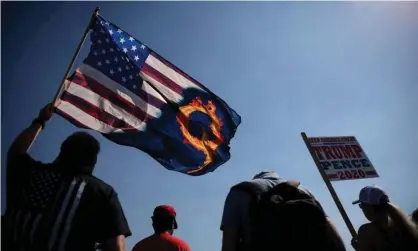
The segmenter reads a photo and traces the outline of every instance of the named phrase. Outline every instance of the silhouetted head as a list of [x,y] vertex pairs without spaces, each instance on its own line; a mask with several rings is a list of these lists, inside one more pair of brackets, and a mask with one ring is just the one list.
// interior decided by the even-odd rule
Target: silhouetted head
[[387,219],[388,216],[385,207],[389,202],[389,198],[386,192],[381,187],[374,185],[370,186],[367,186],[361,189],[358,200],[354,201],[353,204],[359,204],[359,206],[362,210],[365,216],[369,221],[374,222],[379,221],[383,219]]
[[414,210],[411,216],[412,221],[418,226],[418,208]]
[[157,234],[166,232],[172,235],[175,229],[179,228],[178,227],[176,220],[176,213],[175,209],[171,206],[167,205],[162,205],[155,208],[152,218],[152,223],[154,230]]
[[100,151],[100,143],[91,135],[89,133],[80,131],[81,132],[76,132],[69,136],[61,145],[61,149],[58,158],[59,161],[70,168],[79,169],[84,172],[92,172],[97,161],[97,157]]

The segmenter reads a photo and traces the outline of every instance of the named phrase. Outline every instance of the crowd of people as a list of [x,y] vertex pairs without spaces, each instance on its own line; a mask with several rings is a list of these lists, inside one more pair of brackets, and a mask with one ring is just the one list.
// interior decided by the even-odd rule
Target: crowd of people
[[[67,251],[91,251],[97,249],[113,251],[126,251],[125,239],[132,235],[116,192],[111,186],[94,176],[93,172],[100,149],[100,144],[94,137],[85,132],[77,132],[71,135],[62,143],[59,155],[52,163],[45,164],[31,158],[27,152],[34,140],[54,113],[51,105],[47,105],[40,112],[37,118],[12,143],[7,156],[7,186],[6,211],[2,221],[2,249],[10,251],[54,250]],[[308,250],[342,251],[347,249],[338,231],[330,218],[314,195],[296,180],[285,180],[272,171],[263,171],[254,176],[253,179],[232,186],[226,198],[220,228],[223,234],[221,251]],[[391,202],[386,192],[380,187],[373,185],[363,188],[354,204],[358,204],[369,222],[359,228],[357,237],[352,240],[352,245],[356,251],[365,251],[418,250],[418,209],[409,217],[398,207]],[[156,207],[151,217],[154,234],[140,241],[133,247],[132,251],[190,251],[188,243],[172,235],[178,227],[175,208],[168,205],[161,205]]]

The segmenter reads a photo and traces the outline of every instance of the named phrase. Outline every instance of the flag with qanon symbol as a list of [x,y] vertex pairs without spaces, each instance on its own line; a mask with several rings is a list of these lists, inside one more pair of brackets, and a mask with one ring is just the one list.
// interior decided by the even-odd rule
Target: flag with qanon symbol
[[99,132],[108,139],[118,144],[134,147],[147,153],[168,169],[190,175],[203,175],[214,170],[230,158],[229,143],[241,121],[240,116],[221,99],[195,80],[126,32],[98,15],[92,24],[90,37],[91,43],[89,54],[66,82],[65,89],[57,104],[57,113],[78,127],[93,129]]

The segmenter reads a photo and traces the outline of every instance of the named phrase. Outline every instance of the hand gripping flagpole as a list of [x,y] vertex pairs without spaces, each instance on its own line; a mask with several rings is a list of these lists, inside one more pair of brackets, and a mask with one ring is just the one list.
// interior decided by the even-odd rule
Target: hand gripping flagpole
[[96,7],[86,28],[83,35],[81,40],[79,43],[77,48],[67,69],[62,80],[54,97],[52,101],[52,105],[55,106],[60,94],[63,89],[64,88],[66,79],[68,78],[71,70],[86,39],[91,28],[92,23],[97,16],[98,16],[100,9],[99,7]]

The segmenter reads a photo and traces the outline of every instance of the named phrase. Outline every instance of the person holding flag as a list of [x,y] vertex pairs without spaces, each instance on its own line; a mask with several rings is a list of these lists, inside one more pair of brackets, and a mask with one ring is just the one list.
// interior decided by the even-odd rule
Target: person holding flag
[[193,176],[204,175],[211,172],[230,159],[229,144],[241,122],[240,116],[221,99],[207,88],[118,26],[103,18],[96,11],[89,27],[91,31],[90,35],[91,45],[88,55],[71,76],[66,78],[63,91],[56,103],[56,113],[78,127],[95,130],[116,144],[133,147],[145,152],[167,169]]
[[[10,250],[90,250],[99,243],[110,244],[111,250],[125,250],[125,237],[131,234],[116,193],[111,186],[96,178],[92,174],[100,148],[98,141],[85,132],[75,133],[63,142],[60,154],[52,164],[44,164],[34,160],[26,152],[54,112],[78,127],[96,131],[116,144],[134,147],[147,153],[167,169],[193,176],[204,175],[215,170],[230,159],[229,144],[241,122],[241,117],[218,96],[122,29],[101,17],[96,8],[51,105],[46,106],[29,127],[13,143],[8,155],[6,224]],[[70,77],[70,71],[81,48],[90,32],[91,44],[89,54]],[[100,245],[106,249],[109,245]]]
[[45,250],[53,251],[57,250],[64,251],[68,250],[87,251],[94,250],[95,243],[102,243],[103,250],[116,251],[125,251],[125,237],[132,235],[130,230],[116,192],[110,185],[92,175],[100,149],[99,142],[86,132],[77,132],[68,137],[62,144],[58,157],[51,164],[45,164],[33,159],[27,152],[36,137],[44,127],[53,114],[53,105],[47,105],[40,112],[37,118],[33,120],[32,124],[19,135],[12,144],[7,154],[6,203],[6,210],[4,220],[2,216],[2,234],[5,250],[14,251]]

